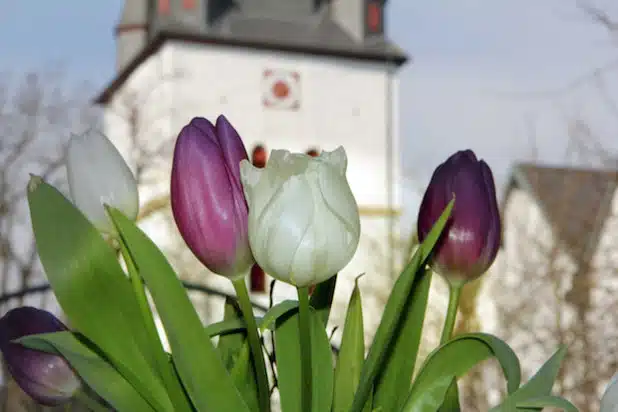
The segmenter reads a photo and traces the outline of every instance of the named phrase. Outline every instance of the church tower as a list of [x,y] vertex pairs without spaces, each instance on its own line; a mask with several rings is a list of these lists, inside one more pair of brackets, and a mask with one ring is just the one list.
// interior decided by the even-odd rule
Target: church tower
[[[393,240],[396,230],[396,218],[401,206],[399,197],[398,70],[407,60],[407,55],[387,38],[386,0],[126,0],[116,32],[118,70],[115,77],[95,100],[104,107],[106,133],[130,159],[136,152],[135,141],[153,148],[173,142],[179,129],[197,115],[213,119],[224,113],[243,136],[249,155],[263,156],[276,147],[315,154],[321,150],[333,150],[342,144],[348,155],[348,179],[361,210],[362,237],[357,254],[349,266],[339,275],[339,291],[346,302],[356,276],[366,272],[367,294],[392,280],[394,267]],[[163,161],[152,161],[148,182],[143,184],[141,196],[144,205],[169,194],[169,152]],[[173,228],[166,232],[155,218],[143,222],[143,227],[163,247],[179,239]],[[257,270],[251,276],[257,295],[269,284]],[[371,296],[363,299],[370,304]]]

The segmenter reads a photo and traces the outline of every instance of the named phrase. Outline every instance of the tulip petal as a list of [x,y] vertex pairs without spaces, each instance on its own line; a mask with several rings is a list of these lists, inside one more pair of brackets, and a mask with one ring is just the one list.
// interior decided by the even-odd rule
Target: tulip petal
[[179,135],[176,145],[172,170],[171,198],[174,217],[186,243],[196,256],[213,272],[227,276],[233,275],[230,271],[249,269],[236,266],[245,266],[243,262],[235,262],[239,257],[236,252],[241,242],[249,242],[242,235],[247,232],[244,216],[247,216],[247,207],[241,192],[234,190],[230,181],[228,172],[217,141],[208,134],[200,133],[204,130],[208,131],[207,123],[202,122],[200,129],[192,123],[184,128]]
[[485,272],[495,258],[499,245],[500,231],[500,219],[492,173],[485,161],[478,161],[475,154],[470,150],[456,152],[434,171],[429,185],[422,200],[417,222],[419,240],[422,242],[454,194],[455,202],[453,210],[443,234],[437,243],[432,258],[432,267],[440,274],[455,278],[470,280]]
[[438,247],[439,265],[445,267],[474,267],[482,256],[489,225],[488,220],[488,207],[483,184],[479,179],[478,169],[476,164],[471,167],[461,167],[453,179],[453,189],[457,196],[452,214],[452,223],[449,228],[448,235],[449,239]]
[[248,161],[244,160],[240,163],[241,179],[246,199],[250,206],[249,212],[260,215],[262,211],[282,182],[276,175],[272,173],[272,169],[264,168],[257,168]]
[[[254,229],[250,228],[250,240],[256,261],[268,273],[274,276],[291,276],[292,283],[298,286],[306,278],[311,277],[313,273],[307,273],[307,268],[295,267],[296,272],[292,273],[292,265],[302,243],[313,220],[314,214],[314,205],[311,196],[311,189],[306,179],[296,176],[291,176],[277,191],[270,200],[268,206],[264,208],[261,214],[256,216],[249,216],[257,223]],[[284,278],[283,281],[289,281],[290,278]]]
[[111,233],[115,230],[104,208],[104,203],[121,210],[129,219],[136,220],[139,208],[139,200],[136,181],[130,169],[114,145],[102,133],[91,130],[83,135],[74,135],[69,142],[67,157],[67,171],[70,193],[75,204],[99,230]]
[[202,117],[194,117],[190,122],[188,126],[191,126],[196,128],[200,131],[202,136],[212,140],[213,143],[218,143],[216,136],[216,129],[214,125],[208,120]]
[[267,273],[280,280],[299,286],[305,286],[318,283],[331,277],[348,263],[356,250],[360,229],[360,222],[357,205],[345,178],[347,159],[343,147],[331,152],[324,152],[325,156],[312,157],[305,154],[291,153],[285,150],[273,150],[265,168],[258,171],[246,162],[241,162],[241,175],[249,207],[249,234],[251,247],[257,262]]
[[[446,165],[443,163],[437,167],[432,176],[422,200],[417,221],[417,231],[420,243],[424,240],[448,203],[452,200],[454,193]],[[441,239],[438,244],[443,243]],[[452,218],[448,220],[452,223]],[[448,229],[448,222],[446,228]]]
[[345,176],[347,168],[347,156],[345,151],[343,147],[339,146],[338,148],[330,152],[324,151],[319,155],[318,159],[322,159],[329,164],[335,168],[343,176]]
[[328,271],[333,274],[339,272],[350,261],[357,249],[360,236],[360,219],[357,205],[351,190],[344,176],[339,175],[334,168],[324,167],[319,169],[319,186],[320,194],[325,210],[319,215],[328,217],[328,219],[323,219],[321,223],[324,228],[324,234],[328,240],[329,245],[328,249],[337,252],[329,254]]
[[242,188],[240,186],[240,162],[248,158],[246,150],[238,133],[225,116],[221,115],[216,119],[216,135],[227,167],[232,176],[230,179],[236,190],[242,192]]
[[502,231],[501,228],[501,221],[499,211],[499,207],[497,202],[495,185],[492,172],[488,165],[481,159],[480,165],[486,192],[486,198],[491,202],[489,206],[488,216],[485,217],[488,219],[488,230],[485,243],[484,260],[487,264],[493,262],[496,257],[500,247]]
[[67,402],[81,386],[81,382],[63,357],[56,355],[29,349],[12,341],[29,335],[62,331],[67,330],[66,326],[49,312],[31,307],[20,307],[7,312],[0,320],[0,349],[4,356],[5,363],[9,371],[21,389],[38,402],[44,405],[53,406]]

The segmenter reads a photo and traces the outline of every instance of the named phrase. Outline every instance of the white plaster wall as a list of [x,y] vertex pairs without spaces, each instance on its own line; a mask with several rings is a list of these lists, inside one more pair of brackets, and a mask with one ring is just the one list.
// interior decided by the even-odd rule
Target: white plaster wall
[[[256,143],[264,143],[267,149],[282,148],[302,152],[314,146],[331,151],[342,144],[348,155],[348,179],[359,205],[386,208],[392,195],[396,207],[400,205],[399,186],[388,182],[389,177],[399,182],[399,144],[387,144],[387,81],[391,81],[392,98],[397,101],[397,78],[389,77],[384,65],[336,59],[181,43],[168,42],[136,71],[117,94],[110,106],[117,112],[127,105],[125,95],[138,94],[144,95],[139,106],[144,129],[140,134],[142,143],[155,145],[162,140],[173,142],[179,130],[195,116],[202,116],[214,121],[219,114],[224,114],[240,132],[249,152]],[[367,275],[361,283],[366,304],[375,309],[365,317],[370,331],[377,322],[392,279],[387,272],[388,264],[389,226],[387,217],[362,217],[363,234],[358,252],[349,266],[342,272],[336,296],[334,324],[343,322],[343,312],[353,285],[351,280],[364,271]],[[262,104],[262,76],[265,69],[299,71],[302,97],[300,109],[291,111],[264,108]],[[141,224],[161,247],[173,247],[180,242],[169,216],[166,223],[162,217],[149,219]],[[144,203],[157,194],[169,191],[170,157],[158,164],[152,173],[154,184],[143,185],[140,193]],[[106,118],[107,133],[125,155],[131,157],[125,108],[125,117],[107,113]],[[210,284],[232,291],[228,281],[218,277],[203,275],[204,271],[188,256],[192,268]],[[295,292],[281,283],[277,288],[277,300],[288,298]],[[398,121],[397,104],[390,117]],[[394,120],[391,133],[398,136],[398,128]],[[255,297],[266,304],[267,296]],[[390,173],[387,168],[389,159],[392,163]]]
[[[534,337],[529,333],[512,335],[507,341],[521,357],[522,368],[525,372],[536,371],[551,354],[546,352],[538,344],[538,339],[545,342],[549,348],[558,343],[552,340],[556,336],[548,336],[547,329],[554,327],[558,315],[563,325],[574,321],[574,313],[565,306],[557,307],[554,301],[555,295],[563,296],[570,289],[572,276],[576,268],[569,256],[557,245],[550,225],[535,199],[526,190],[514,189],[510,193],[503,211],[503,247],[500,251],[495,263],[489,271],[483,293],[479,299],[479,310],[484,330],[498,334],[502,338],[507,337],[500,331],[512,325],[499,325],[495,314],[500,307],[513,309],[522,300],[529,300],[524,309],[525,323],[532,330],[538,330],[541,335]],[[558,281],[554,284],[543,278],[552,274]],[[533,282],[522,289],[522,282]],[[512,326],[517,330],[522,326],[517,324]]]

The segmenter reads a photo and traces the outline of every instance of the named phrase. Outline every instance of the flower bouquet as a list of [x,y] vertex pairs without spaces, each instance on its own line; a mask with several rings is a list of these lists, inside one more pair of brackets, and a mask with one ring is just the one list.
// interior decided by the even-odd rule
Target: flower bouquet
[[[452,336],[462,285],[486,272],[496,257],[500,241],[501,225],[491,169],[470,150],[455,153],[435,170],[420,207],[418,225],[419,246],[395,282],[370,348],[364,346],[362,299],[357,283],[349,300],[338,354],[334,357],[326,330],[338,272],[354,257],[361,232],[358,208],[346,178],[347,158],[343,147],[314,157],[275,149],[263,170],[250,165],[241,137],[222,115],[214,123],[196,117],[178,134],[171,173],[171,207],[179,232],[190,250],[211,271],[230,280],[238,299],[226,301],[223,321],[203,326],[181,282],[163,253],[135,223],[139,204],[135,180],[118,151],[102,134],[90,132],[70,140],[67,165],[72,202],[38,176],[32,176],[27,189],[32,223],[40,258],[53,291],[71,326],[67,327],[47,311],[28,307],[14,308],[0,319],[0,347],[8,369],[20,387],[42,405],[60,405],[76,397],[93,411],[150,412],[270,411],[273,377],[267,372],[262,334],[272,332],[281,410],[285,412],[459,411],[457,380],[478,363],[495,357],[504,373],[506,396],[491,411],[534,411],[549,406],[577,412],[570,402],[552,394],[552,387],[566,350],[561,346],[527,383],[522,384],[519,360],[507,344],[491,334],[479,333]],[[422,329],[433,272],[440,274],[450,285],[449,305],[439,346],[417,366]],[[276,279],[294,285],[299,298],[275,304],[261,318],[254,315],[244,276],[255,262]],[[153,307],[161,321],[170,350],[166,352],[156,327]]]

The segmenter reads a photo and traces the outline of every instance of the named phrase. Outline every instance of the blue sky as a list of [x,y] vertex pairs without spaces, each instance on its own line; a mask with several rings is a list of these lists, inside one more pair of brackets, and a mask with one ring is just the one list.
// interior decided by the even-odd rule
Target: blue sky
[[[592,84],[586,80],[562,93],[543,94],[538,92],[562,89],[593,70],[618,59],[618,37],[613,39],[576,7],[574,0],[390,0],[388,26],[391,38],[414,57],[414,62],[403,69],[401,75],[401,124],[405,173],[410,179],[410,187],[423,187],[432,169],[455,150],[470,147],[492,165],[499,183],[505,182],[511,164],[522,159],[557,163],[565,162],[567,121],[577,115],[592,121],[605,146],[617,148],[618,117],[610,115]],[[120,12],[122,0],[89,1],[69,0],[58,2],[35,0],[4,1],[0,17],[0,69],[15,71],[40,68],[53,63],[61,64],[72,78],[90,81],[100,87],[113,77],[114,63],[113,29]],[[612,80],[617,71],[607,71],[602,78],[611,94],[618,97],[618,83]],[[614,1],[605,0],[595,2],[618,17],[618,4]]]

